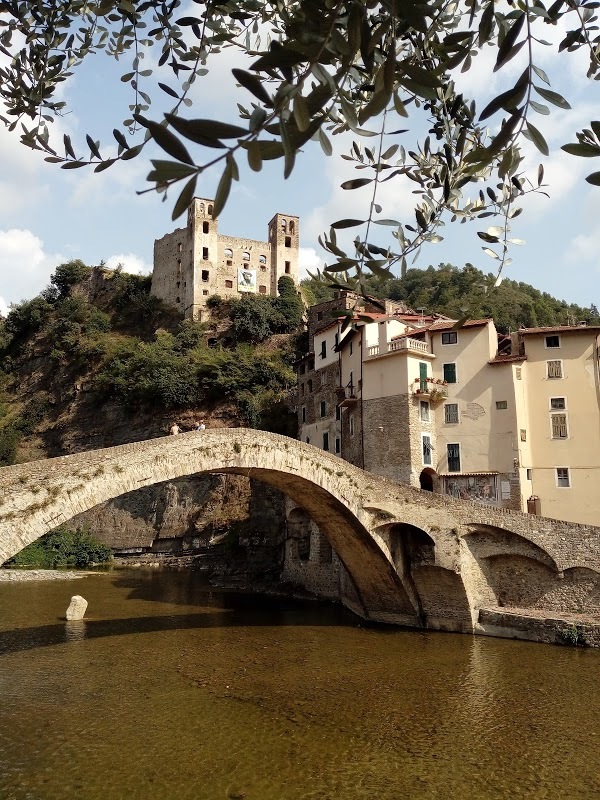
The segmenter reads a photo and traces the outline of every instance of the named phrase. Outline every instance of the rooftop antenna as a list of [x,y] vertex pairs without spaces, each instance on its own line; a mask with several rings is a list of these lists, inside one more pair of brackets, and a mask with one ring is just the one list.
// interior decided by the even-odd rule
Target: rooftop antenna
[[425,307],[421,307],[416,309],[419,314],[419,324],[424,326],[425,322],[424,317]]

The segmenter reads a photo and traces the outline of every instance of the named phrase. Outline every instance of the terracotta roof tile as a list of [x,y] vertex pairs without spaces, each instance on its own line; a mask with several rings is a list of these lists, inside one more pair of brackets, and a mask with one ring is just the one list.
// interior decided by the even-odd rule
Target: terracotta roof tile
[[570,333],[590,331],[595,332],[600,331],[600,325],[592,325],[562,326],[557,326],[542,327],[526,328],[520,328],[518,333],[522,335],[538,334],[543,333]]
[[523,355],[497,355],[492,359],[488,361],[488,364],[506,363],[515,362],[521,362],[527,360],[527,357]]
[[[434,332],[452,329],[456,324],[457,320],[438,320],[430,326],[430,330]],[[485,319],[471,320],[467,320],[457,330],[463,328],[484,326],[493,321],[490,317]]]

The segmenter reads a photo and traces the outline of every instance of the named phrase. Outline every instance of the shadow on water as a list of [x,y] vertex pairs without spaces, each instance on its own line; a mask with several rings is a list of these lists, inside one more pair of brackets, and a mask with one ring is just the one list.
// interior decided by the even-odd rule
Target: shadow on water
[[34,626],[0,632],[0,656],[81,640],[170,631],[213,628],[266,627],[294,626],[301,627],[320,626],[356,626],[358,619],[345,609],[324,603],[299,601],[284,597],[215,590],[199,580],[181,580],[183,574],[175,573],[167,577],[163,573],[155,579],[147,575],[142,578],[120,576],[111,582],[118,588],[130,589],[129,600],[196,606],[202,609],[197,613],[178,613],[94,620],[90,619],[69,622],[61,618],[54,624]]

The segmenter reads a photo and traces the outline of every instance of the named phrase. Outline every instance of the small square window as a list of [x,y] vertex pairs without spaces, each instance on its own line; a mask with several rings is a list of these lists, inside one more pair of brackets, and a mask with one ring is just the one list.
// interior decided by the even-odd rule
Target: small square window
[[233,281],[231,280],[226,280],[225,283],[225,287],[228,288],[233,288]]
[[526,429],[520,429],[520,441],[522,442],[526,442],[527,440],[527,436]]
[[505,410],[509,407],[507,401],[496,401],[496,409],[499,410]]
[[568,468],[556,468],[556,478],[557,486],[563,488],[570,488],[570,476]]
[[459,422],[458,404],[454,403],[449,403],[444,405],[444,422],[447,424],[455,424]]
[[208,247],[203,247],[202,252],[203,261],[204,260],[208,260],[209,258],[209,251]]
[[207,270],[202,270],[201,273],[201,278],[203,282],[208,282],[209,280],[209,271]]
[[203,289],[203,296],[207,296],[209,293],[209,291],[205,289],[204,291]]
[[452,331],[450,332],[442,333],[441,340],[442,345],[448,345],[457,343],[457,331]]
[[559,379],[563,377],[562,366],[562,361],[558,360],[553,360],[551,361],[547,361],[547,375],[548,379]]
[[443,366],[443,379],[449,384],[453,384],[457,382],[456,367],[456,363],[444,363]]
[[232,266],[233,263],[231,259],[230,261],[229,258],[226,262],[227,266]]
[[567,421],[567,414],[562,413],[551,414],[552,432],[552,439],[564,439],[568,438]]
[[532,470],[531,468],[527,468],[526,471],[526,479],[530,481],[532,480]]
[[551,397],[550,400],[550,410],[562,410],[566,409],[566,397]]
[[545,344],[546,348],[560,348],[560,337],[557,335],[550,335],[545,337]]
[[266,295],[267,291],[267,287],[264,285],[260,285],[259,288],[259,293],[262,294]]

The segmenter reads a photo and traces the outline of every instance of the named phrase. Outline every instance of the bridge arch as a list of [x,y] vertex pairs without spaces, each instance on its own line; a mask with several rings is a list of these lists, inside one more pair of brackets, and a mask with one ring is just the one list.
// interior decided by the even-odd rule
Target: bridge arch
[[370,532],[370,516],[361,505],[364,472],[314,447],[275,434],[243,429],[222,429],[190,433],[5,468],[0,473],[0,564],[51,529],[101,503],[143,487],[186,476],[225,473],[245,475],[281,490],[309,515],[327,538],[353,581],[359,601],[353,609],[366,618],[412,625],[418,624],[418,613],[403,587],[402,582]]

